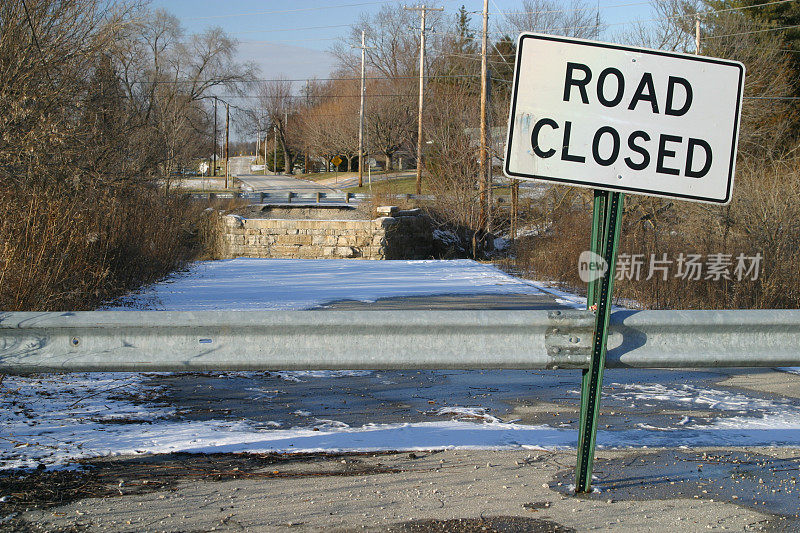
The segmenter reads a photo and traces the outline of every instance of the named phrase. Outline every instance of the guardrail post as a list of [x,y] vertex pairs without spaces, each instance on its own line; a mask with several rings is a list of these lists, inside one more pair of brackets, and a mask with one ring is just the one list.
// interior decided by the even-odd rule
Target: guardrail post
[[621,228],[624,197],[622,193],[602,191],[595,191],[591,243],[592,252],[602,251],[602,256],[605,262],[606,272],[602,277],[590,283],[587,304],[590,309],[596,305],[595,327],[593,334],[593,343],[589,369],[583,372],[581,394],[581,411],[576,469],[576,493],[591,492],[592,473],[596,442],[597,422],[599,411],[604,368],[607,348],[608,332],[617,252]]
[[345,203],[349,204],[351,196],[350,198],[351,193],[347,192],[345,192]]

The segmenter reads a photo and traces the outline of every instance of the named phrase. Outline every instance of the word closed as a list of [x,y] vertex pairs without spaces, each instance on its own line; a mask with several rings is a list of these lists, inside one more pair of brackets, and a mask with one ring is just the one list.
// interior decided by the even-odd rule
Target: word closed
[[729,203],[732,188],[745,67],[738,62],[535,34],[522,34],[518,41],[516,70],[509,125],[505,172],[509,177],[540,179],[596,188],[717,203]]

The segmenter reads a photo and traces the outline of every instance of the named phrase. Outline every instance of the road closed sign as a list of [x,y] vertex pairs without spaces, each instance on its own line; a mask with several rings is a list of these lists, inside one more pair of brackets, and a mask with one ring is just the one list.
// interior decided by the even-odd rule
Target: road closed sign
[[526,33],[519,36],[504,171],[511,178],[545,180],[579,186],[721,204],[729,203],[732,191],[745,70],[739,62],[554,36]]

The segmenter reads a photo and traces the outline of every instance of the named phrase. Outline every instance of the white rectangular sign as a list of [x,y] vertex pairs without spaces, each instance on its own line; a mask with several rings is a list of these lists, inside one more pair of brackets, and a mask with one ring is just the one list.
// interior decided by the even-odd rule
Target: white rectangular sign
[[524,33],[519,36],[504,170],[507,177],[540,179],[574,185],[618,191],[724,204],[731,200],[745,68],[740,62],[554,36]]

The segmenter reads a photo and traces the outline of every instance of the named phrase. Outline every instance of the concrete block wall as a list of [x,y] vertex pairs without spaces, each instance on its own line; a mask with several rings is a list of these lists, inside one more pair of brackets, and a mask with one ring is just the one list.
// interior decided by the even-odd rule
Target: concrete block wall
[[222,254],[224,258],[246,257],[265,258],[293,258],[312,259],[335,258],[386,259],[422,259],[432,257],[433,249],[432,229],[428,220],[417,211],[402,212],[390,211],[393,216],[381,216],[372,220],[318,220],[296,219],[247,219],[233,215],[224,217],[222,223]]

